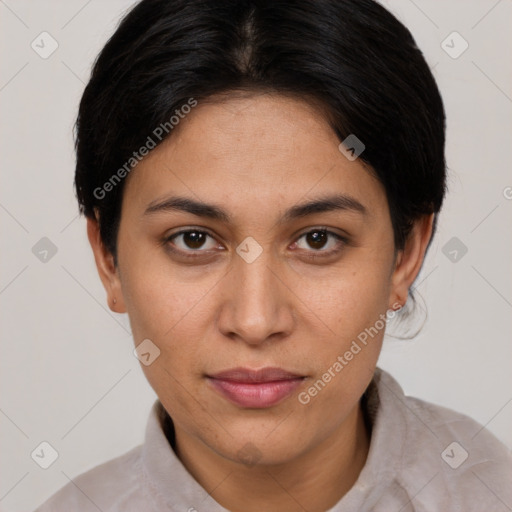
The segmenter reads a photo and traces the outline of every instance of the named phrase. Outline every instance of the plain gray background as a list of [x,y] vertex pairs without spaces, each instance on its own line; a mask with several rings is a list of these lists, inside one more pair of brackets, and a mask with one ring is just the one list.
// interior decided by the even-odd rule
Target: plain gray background
[[[2,335],[0,419],[1,453],[0,509],[6,511],[31,510],[75,476],[142,443],[148,412],[156,396],[145,380],[133,350],[128,318],[109,311],[86,237],[84,218],[78,217],[73,188],[74,161],[72,131],[79,100],[95,56],[112,33],[122,13],[134,2],[127,0],[0,0],[1,68],[0,72],[1,160],[0,219],[2,223],[0,293]],[[391,0],[383,3],[410,29],[433,70],[444,99],[447,115],[447,160],[449,168],[449,190],[436,236],[416,285],[418,298],[423,298],[428,309],[428,321],[417,338],[405,342],[387,338],[379,364],[398,379],[406,393],[452,408],[477,419],[508,446],[512,447],[512,321],[512,248],[510,243],[512,199],[511,148],[512,120],[512,39],[510,35],[512,8],[511,0]],[[43,440],[53,445],[59,457],[48,469],[41,469],[30,456]],[[46,60],[30,46],[33,41],[44,51],[51,49],[51,39],[39,35],[46,30],[59,46]]]

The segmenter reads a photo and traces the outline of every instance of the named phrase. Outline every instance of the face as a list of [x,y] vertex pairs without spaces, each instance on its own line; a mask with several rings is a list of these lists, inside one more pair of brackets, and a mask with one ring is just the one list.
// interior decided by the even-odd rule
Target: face
[[[92,235],[94,222],[90,221],[90,238],[107,292],[118,301],[113,310],[128,313],[136,346],[148,338],[161,352],[151,364],[141,368],[179,430],[225,458],[237,461],[249,442],[261,463],[284,463],[324,442],[354,415],[361,396],[372,377],[381,347],[386,310],[405,300],[409,286],[419,270],[429,234],[428,227],[413,232],[410,249],[395,253],[390,215],[384,189],[359,159],[351,161],[338,149],[339,141],[319,112],[302,101],[275,95],[259,95],[200,104],[179,124],[172,136],[150,153],[130,174],[125,186],[118,240],[118,266],[114,270]],[[218,390],[209,376],[237,367],[256,369],[278,367],[301,377],[291,386],[261,386],[258,393],[234,400]],[[187,208],[177,197],[207,205],[211,208]]]

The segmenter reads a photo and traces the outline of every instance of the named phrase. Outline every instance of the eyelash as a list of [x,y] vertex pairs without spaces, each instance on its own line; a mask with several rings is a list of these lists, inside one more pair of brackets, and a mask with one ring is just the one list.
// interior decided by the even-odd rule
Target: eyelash
[[[317,227],[301,234],[296,240],[297,241],[311,233],[320,232],[334,237],[338,242],[335,248],[327,251],[317,250],[312,250],[311,253],[305,257],[309,259],[314,260],[330,257],[340,252],[348,242],[348,239],[332,231],[325,227]],[[171,247],[171,241],[181,235],[194,232],[195,233],[204,234],[212,238],[215,238],[209,232],[199,229],[189,229],[191,228],[174,233],[169,236],[164,238],[163,242],[172,253],[178,254],[183,257],[193,259],[204,255],[200,253],[205,253],[208,251],[196,250],[185,251]]]

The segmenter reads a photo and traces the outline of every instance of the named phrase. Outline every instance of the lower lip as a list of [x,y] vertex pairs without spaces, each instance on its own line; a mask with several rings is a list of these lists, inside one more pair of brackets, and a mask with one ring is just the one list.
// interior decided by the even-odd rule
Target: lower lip
[[233,403],[242,407],[253,408],[266,408],[275,405],[291,394],[296,388],[300,386],[304,379],[300,378],[270,382],[254,383],[246,383],[210,378],[208,379],[216,391]]

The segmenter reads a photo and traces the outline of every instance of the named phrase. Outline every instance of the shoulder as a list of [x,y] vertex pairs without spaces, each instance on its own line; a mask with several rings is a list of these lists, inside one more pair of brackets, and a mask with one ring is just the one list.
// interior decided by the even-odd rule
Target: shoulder
[[392,400],[396,409],[400,409],[399,417],[405,420],[399,475],[396,478],[417,506],[417,510],[431,510],[436,507],[446,510],[483,510],[504,511],[512,509],[512,456],[510,450],[486,428],[468,416],[447,408],[414,397],[406,396],[396,382],[388,374],[384,376],[384,386],[390,385],[393,396]]
[[129,501],[132,506],[141,493],[143,473],[141,467],[142,444],[120,456],[97,466],[75,477],[33,512],[67,512],[73,510],[80,510],[80,512],[115,511],[127,510],[126,505]]

